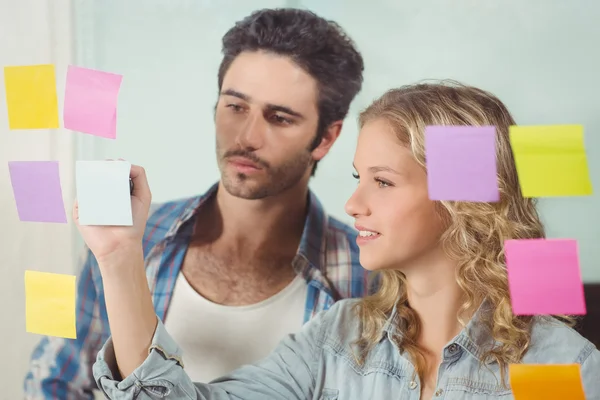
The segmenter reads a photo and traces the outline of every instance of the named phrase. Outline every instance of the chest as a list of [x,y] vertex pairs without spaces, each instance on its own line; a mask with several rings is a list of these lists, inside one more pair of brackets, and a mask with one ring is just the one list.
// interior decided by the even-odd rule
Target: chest
[[181,267],[181,271],[195,291],[213,302],[225,305],[236,306],[255,304],[271,297],[285,288],[297,275],[292,266],[290,258],[281,257],[263,258],[230,253],[214,248],[189,248],[185,254]]
[[392,348],[384,349],[385,345],[376,347],[363,363],[357,363],[350,350],[345,348],[340,344],[333,341],[325,343],[322,351],[317,388],[314,400],[355,400],[373,398],[408,400],[514,400],[511,391],[498,383],[499,375],[470,361],[468,357],[456,359],[449,362],[443,362],[440,366],[436,386],[423,388],[419,380],[414,378],[414,369],[411,363],[400,355]]
[[267,356],[286,335],[300,330],[303,325],[307,286],[301,278],[296,279],[280,292],[271,298],[259,303],[248,306],[231,307],[213,303],[196,293],[183,276],[179,274],[165,321],[165,326],[183,351],[183,360],[188,374],[194,381],[207,382],[224,375],[242,366],[256,361]]

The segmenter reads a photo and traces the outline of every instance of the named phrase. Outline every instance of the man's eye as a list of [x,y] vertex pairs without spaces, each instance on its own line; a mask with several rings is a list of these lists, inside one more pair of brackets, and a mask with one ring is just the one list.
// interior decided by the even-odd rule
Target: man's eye
[[293,121],[287,118],[280,115],[275,114],[272,116],[272,120],[277,123],[283,125],[289,125],[293,123]]
[[236,104],[228,104],[226,107],[231,109],[235,112],[239,112],[243,111],[243,107],[240,106]]

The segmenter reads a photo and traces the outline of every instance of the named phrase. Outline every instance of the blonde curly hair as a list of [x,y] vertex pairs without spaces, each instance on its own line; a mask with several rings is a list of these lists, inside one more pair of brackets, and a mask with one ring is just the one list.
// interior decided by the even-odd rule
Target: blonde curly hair
[[[438,83],[421,83],[390,90],[361,113],[359,123],[361,129],[369,120],[382,119],[388,122],[400,141],[411,149],[416,160],[425,168],[424,132],[427,125],[467,125],[478,126],[491,125],[496,127],[497,174],[501,200],[496,203],[441,201],[437,203],[439,212],[448,227],[440,240],[446,252],[458,265],[456,279],[466,298],[457,317],[462,325],[467,324],[458,315],[478,307],[485,298],[493,310],[482,321],[498,345],[484,354],[480,362],[495,361],[500,365],[501,381],[505,384],[507,365],[520,361],[529,348],[532,316],[513,316],[509,293],[503,243],[508,239],[544,238],[545,234],[535,206],[536,200],[522,197],[509,139],[509,126],[516,123],[502,101],[488,92],[452,81],[443,81]],[[379,341],[383,326],[396,304],[397,308],[395,325],[403,329],[402,335],[393,339],[399,347],[410,355],[421,381],[428,366],[425,360],[426,351],[418,346],[418,342],[421,326],[418,316],[408,303],[405,278],[401,271],[387,270],[378,273],[379,287],[378,292],[357,302],[356,311],[362,323],[361,336],[357,343],[361,352],[357,358],[361,363],[371,348]]]

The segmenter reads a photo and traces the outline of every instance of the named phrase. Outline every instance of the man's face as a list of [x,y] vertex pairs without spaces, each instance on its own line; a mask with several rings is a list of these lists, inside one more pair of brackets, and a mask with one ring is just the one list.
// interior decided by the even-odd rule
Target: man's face
[[286,57],[259,52],[244,52],[233,61],[224,78],[215,114],[216,130],[216,149],[222,183],[227,191],[234,196],[249,199],[259,199],[279,194],[302,182],[304,177],[308,179],[315,156],[310,147],[317,133],[318,119],[318,90],[316,80]]

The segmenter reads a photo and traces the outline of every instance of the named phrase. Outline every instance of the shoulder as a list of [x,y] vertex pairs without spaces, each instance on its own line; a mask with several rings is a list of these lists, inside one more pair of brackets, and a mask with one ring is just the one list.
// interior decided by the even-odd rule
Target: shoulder
[[190,208],[198,201],[198,197],[191,197],[189,198],[179,199],[167,202],[151,204],[150,208],[144,236],[144,241],[147,242],[149,241],[156,242],[163,238],[170,230],[173,226],[179,222]]
[[328,276],[337,278],[333,282],[342,298],[350,298],[361,297],[367,294],[372,294],[377,290],[379,283],[376,275],[362,267],[360,263],[360,250],[356,241],[358,233],[354,228],[329,215],[326,234],[326,255]]
[[328,233],[335,234],[343,235],[346,239],[354,241],[358,233],[354,228],[347,224],[330,215],[327,215],[327,223]]
[[189,210],[192,205],[198,201],[199,196],[185,198],[159,203],[152,203],[150,207],[148,220],[147,222],[147,226],[163,226],[182,216],[185,212]]
[[540,364],[580,364],[581,378],[586,397],[590,399],[600,399],[600,353],[594,344],[586,339],[573,329],[558,320],[551,318],[544,318],[535,322],[532,330],[531,347],[523,359],[523,363]]
[[577,363],[582,364],[597,350],[594,344],[582,336],[576,331],[562,322],[554,318],[547,317],[541,318],[537,317],[534,321],[532,328],[531,341],[531,345],[523,360],[526,363]]
[[332,216],[328,215],[327,218],[327,225],[325,233],[327,250],[331,252],[345,253],[352,257],[358,257],[359,251],[357,243],[356,244],[357,231],[346,223],[344,223]]
[[358,337],[360,324],[356,312],[356,307],[362,300],[355,298],[350,299],[344,299],[337,302],[328,310],[320,312],[320,317],[322,328],[322,336],[323,342],[333,342],[341,344],[353,343]]

